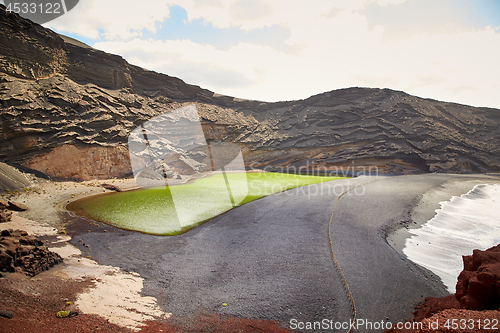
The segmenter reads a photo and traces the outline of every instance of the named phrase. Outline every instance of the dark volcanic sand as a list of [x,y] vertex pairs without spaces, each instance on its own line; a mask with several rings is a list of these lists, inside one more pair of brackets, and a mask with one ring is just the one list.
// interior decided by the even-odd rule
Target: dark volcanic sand
[[328,239],[328,224],[338,194],[354,184],[365,184],[358,188],[358,195],[351,191],[340,199],[332,220],[332,238],[335,254],[348,282],[355,301],[358,318],[374,321],[388,320],[394,323],[410,317],[413,307],[426,297],[447,295],[446,289],[436,276],[406,259],[389,245],[385,239],[388,232],[411,222],[410,212],[423,193],[439,187],[447,182],[475,179],[480,183],[486,176],[470,176],[428,174],[424,175],[370,178],[364,177],[330,183],[332,194],[314,195],[315,189],[311,186],[260,199],[233,210],[182,235],[165,237],[149,235],[102,226],[96,226],[83,219],[77,219],[67,231],[73,235],[72,243],[101,264],[118,266],[125,270],[137,272],[145,278],[143,294],[156,297],[160,306],[177,317],[192,318],[202,312],[226,314],[246,318],[278,320],[288,325],[290,320],[309,321],[328,319],[336,321],[348,321],[353,318],[348,297],[331,257]]

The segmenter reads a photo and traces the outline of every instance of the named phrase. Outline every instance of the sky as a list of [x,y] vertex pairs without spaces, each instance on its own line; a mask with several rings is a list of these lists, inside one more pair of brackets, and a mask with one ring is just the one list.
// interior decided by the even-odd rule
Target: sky
[[77,39],[95,48],[124,57],[129,62],[144,68],[180,78],[187,83],[197,85],[220,94],[242,98],[266,101],[297,100],[328,91],[350,87],[390,88],[421,97],[476,106],[500,107],[500,0],[307,0],[144,0],[140,1],[118,0],[80,0],[77,6],[66,14],[43,25],[57,32]]

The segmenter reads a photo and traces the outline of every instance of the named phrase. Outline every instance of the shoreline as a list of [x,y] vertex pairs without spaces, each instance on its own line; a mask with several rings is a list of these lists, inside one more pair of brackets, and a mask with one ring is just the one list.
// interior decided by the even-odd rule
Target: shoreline
[[490,183],[500,184],[500,176],[485,174],[478,174],[476,175],[453,175],[466,178],[477,178],[475,179],[464,179],[464,181],[455,179],[446,182],[440,186],[432,189],[421,195],[420,199],[410,210],[410,220],[406,226],[402,226],[389,233],[386,238],[388,243],[392,247],[400,254],[405,257],[404,251],[406,239],[412,237],[411,230],[420,228],[436,215],[436,210],[441,208],[440,202],[449,201],[454,196],[460,196],[469,192],[477,185],[482,184],[492,184]]
[[500,229],[497,222],[498,209],[497,205],[500,191],[500,182],[487,183],[481,182],[468,191],[460,195],[454,196],[448,200],[440,202],[440,207],[434,216],[419,229],[409,229],[411,237],[406,239],[404,252],[410,260],[432,271],[441,278],[450,293],[456,293],[457,280],[464,267],[462,257],[470,254],[475,250],[484,250],[496,246],[500,243]]

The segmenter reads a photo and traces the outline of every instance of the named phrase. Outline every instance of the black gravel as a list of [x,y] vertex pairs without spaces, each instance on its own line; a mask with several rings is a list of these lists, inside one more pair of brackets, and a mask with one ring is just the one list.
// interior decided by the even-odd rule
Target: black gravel
[[363,177],[329,183],[330,194],[324,186],[322,195],[314,185],[263,198],[244,205],[178,236],[156,236],[118,229],[78,218],[68,230],[73,237],[71,242],[100,264],[118,266],[125,270],[139,273],[145,280],[143,294],[156,297],[162,308],[179,316],[187,316],[204,311],[214,312],[248,318],[277,320],[287,323],[292,319],[305,322],[320,321],[324,319],[345,322],[353,319],[350,301],[331,256],[328,238],[328,224],[336,199],[341,192],[354,184],[364,184],[340,198],[332,223],[333,249],[353,295],[359,320],[396,322],[410,317],[414,306],[423,300],[423,296],[441,296],[447,294],[446,287],[428,271],[412,263],[389,246],[385,238],[387,232],[408,222],[410,209],[417,201],[421,194],[459,176],[427,174],[415,176],[380,177],[373,182],[374,178]]

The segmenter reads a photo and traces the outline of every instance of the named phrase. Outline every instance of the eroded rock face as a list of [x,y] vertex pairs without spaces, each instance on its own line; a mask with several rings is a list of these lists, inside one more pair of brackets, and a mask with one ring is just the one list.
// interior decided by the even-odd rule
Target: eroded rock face
[[124,146],[108,147],[95,146],[79,148],[73,145],[63,145],[55,148],[47,154],[40,156],[35,156],[27,160],[24,165],[28,167],[42,172],[50,176],[55,179],[70,179],[80,181],[84,181],[92,179],[105,179],[115,177],[128,177],[131,173],[131,169],[128,150]]
[[20,271],[29,276],[33,276],[38,274],[63,261],[63,259],[56,253],[49,251],[42,241],[32,236],[29,236],[26,231],[9,229],[1,231],[0,236],[0,271],[5,272],[11,272]]
[[461,308],[473,310],[487,310],[500,309],[500,244],[485,251],[474,250],[472,256],[463,256],[464,269],[459,276],[456,288],[456,297],[459,302]]
[[[382,171],[400,173],[439,172],[500,172],[500,110],[465,106],[414,97],[402,92],[385,89],[348,88],[316,95],[304,100],[272,103],[245,100],[219,95],[170,76],[148,71],[128,63],[121,57],[65,41],[55,33],[13,14],[8,14],[0,6],[0,161],[25,165],[55,177],[79,179],[120,177],[131,172],[126,156],[127,138],[131,131],[151,118],[195,102],[207,140],[233,142],[240,146],[247,167],[292,171],[299,168],[333,170],[342,167],[375,167]],[[56,159],[63,156],[66,152],[67,165]]]

